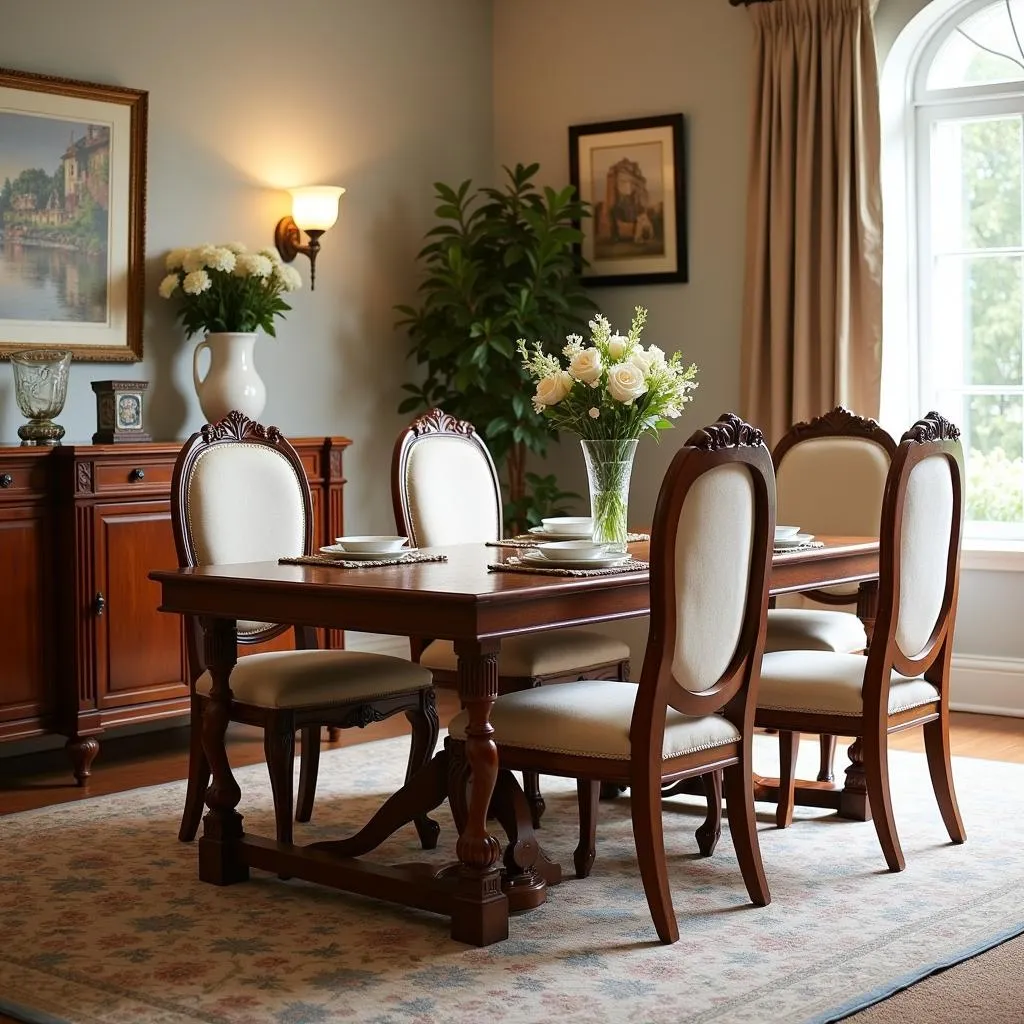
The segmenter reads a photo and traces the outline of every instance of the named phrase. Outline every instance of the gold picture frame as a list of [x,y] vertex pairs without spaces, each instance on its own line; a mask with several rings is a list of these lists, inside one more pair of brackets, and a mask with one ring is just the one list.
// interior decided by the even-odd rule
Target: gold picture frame
[[133,362],[142,358],[148,93],[143,91],[0,68],[0,357],[23,349],[44,348],[70,350],[74,360]]

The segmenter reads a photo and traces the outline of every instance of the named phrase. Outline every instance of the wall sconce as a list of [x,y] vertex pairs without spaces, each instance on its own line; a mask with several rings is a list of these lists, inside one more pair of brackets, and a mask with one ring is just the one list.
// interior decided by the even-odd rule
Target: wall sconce
[[[345,188],[330,186],[313,186],[288,189],[292,197],[292,215],[284,217],[278,222],[275,232],[275,245],[283,261],[292,262],[298,253],[304,253],[311,262],[310,286],[313,291],[315,287],[315,264],[320,245],[320,236],[336,223],[339,213],[338,207],[340,196],[345,192]],[[301,245],[301,231],[309,237],[308,245]]]

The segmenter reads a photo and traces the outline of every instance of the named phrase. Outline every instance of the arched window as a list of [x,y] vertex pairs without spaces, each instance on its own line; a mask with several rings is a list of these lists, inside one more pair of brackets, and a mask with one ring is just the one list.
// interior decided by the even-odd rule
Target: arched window
[[[887,265],[886,289],[903,289],[907,301],[887,300],[885,389],[890,411],[901,405],[892,401],[894,379],[908,400],[904,408],[913,413],[937,407],[962,427],[968,478],[965,536],[978,540],[1024,542],[1024,0],[951,0],[918,17],[904,32],[918,32],[902,63],[901,118],[904,152],[901,182],[886,172],[887,259],[902,260],[903,273]],[[888,66],[882,83],[891,109],[896,84]],[[902,227],[906,236],[889,249],[888,233]],[[889,223],[890,202],[898,214]],[[890,134],[898,122],[887,117]]]

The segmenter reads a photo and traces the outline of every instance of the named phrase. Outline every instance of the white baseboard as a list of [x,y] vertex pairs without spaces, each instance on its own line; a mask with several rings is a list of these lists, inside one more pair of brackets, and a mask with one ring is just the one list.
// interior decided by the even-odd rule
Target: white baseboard
[[975,655],[954,655],[952,662],[952,674],[950,696],[950,707],[954,710],[1017,717],[1024,717],[1024,659],[1009,659]]
[[346,649],[356,651],[389,655],[408,659],[410,655],[409,641],[406,637],[351,631],[346,631],[345,638]]

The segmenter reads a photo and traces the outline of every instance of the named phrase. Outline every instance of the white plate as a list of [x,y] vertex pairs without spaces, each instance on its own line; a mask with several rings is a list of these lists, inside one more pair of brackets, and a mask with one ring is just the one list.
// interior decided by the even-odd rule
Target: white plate
[[347,550],[339,545],[335,544],[319,548],[320,553],[328,557],[339,560],[361,561],[388,560],[394,559],[417,551],[417,548],[404,548],[389,552],[359,552]]
[[530,527],[528,532],[533,535],[551,540],[567,541],[572,540],[592,540],[592,532],[576,534],[562,533],[554,533],[547,530],[542,526]]
[[797,526],[776,525],[774,537],[776,542],[794,537],[800,532],[800,528]]
[[549,568],[582,569],[590,569],[607,568],[626,564],[632,560],[632,555],[615,554],[595,559],[554,559],[548,558],[538,552],[527,551],[521,557],[522,562],[531,566]]
[[814,540],[813,534],[798,533],[791,537],[783,539],[775,539],[774,544],[775,549],[782,549],[797,548]]

